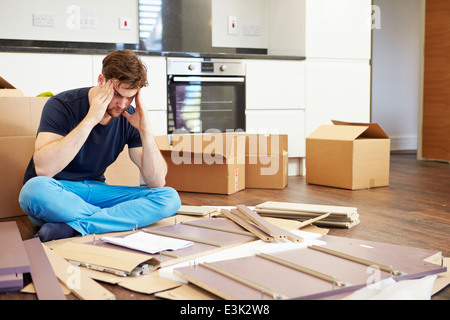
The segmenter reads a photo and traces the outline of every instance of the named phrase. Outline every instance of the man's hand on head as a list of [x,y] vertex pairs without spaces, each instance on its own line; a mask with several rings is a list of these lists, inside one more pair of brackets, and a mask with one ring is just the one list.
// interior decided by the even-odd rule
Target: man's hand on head
[[98,124],[102,120],[104,116],[108,106],[112,99],[114,95],[114,84],[112,80],[109,80],[105,83],[99,83],[99,90],[97,94],[93,98],[90,104],[89,113],[88,111],[87,119],[91,119],[95,123],[94,125]]

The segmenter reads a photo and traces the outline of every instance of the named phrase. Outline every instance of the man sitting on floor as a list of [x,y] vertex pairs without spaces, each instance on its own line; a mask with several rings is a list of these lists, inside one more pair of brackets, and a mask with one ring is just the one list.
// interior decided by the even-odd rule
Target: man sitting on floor
[[[24,177],[24,184],[19,197],[20,206],[34,224],[41,227],[37,235],[43,242],[72,236],[129,230],[149,225],[164,218],[174,215],[181,205],[178,193],[173,189],[165,186],[167,166],[156,144],[147,111],[142,100],[141,88],[147,85],[147,69],[138,56],[129,50],[120,50],[111,53],[104,59],[102,73],[98,76],[98,86],[70,90],[59,94],[49,99],[43,110],[35,144],[35,150]],[[128,145],[130,159],[138,166],[146,186],[114,186],[106,184],[104,174],[107,167],[114,162],[125,146]],[[130,105],[134,99],[136,109]]]

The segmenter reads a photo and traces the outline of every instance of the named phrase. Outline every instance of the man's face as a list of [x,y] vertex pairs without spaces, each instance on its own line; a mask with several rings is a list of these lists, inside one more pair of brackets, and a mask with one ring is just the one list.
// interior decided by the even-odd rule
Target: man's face
[[118,83],[120,82],[114,81],[114,95],[106,111],[112,118],[118,118],[127,108],[131,104],[135,97],[139,89],[132,89],[128,88],[126,84]]

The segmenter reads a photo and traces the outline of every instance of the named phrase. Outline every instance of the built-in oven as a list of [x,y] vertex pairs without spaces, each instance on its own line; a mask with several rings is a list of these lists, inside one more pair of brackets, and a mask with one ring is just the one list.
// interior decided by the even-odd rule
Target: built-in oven
[[193,133],[200,133],[214,130],[222,132],[241,130],[245,131],[245,76],[246,70],[245,61],[237,59],[184,58],[168,58],[167,63],[168,85],[168,134],[172,133],[176,130],[183,130]]

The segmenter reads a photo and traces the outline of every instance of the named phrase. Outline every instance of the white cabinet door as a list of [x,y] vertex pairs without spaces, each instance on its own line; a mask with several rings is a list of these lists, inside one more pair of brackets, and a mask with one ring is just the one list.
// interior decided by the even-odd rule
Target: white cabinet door
[[337,58],[360,59],[371,59],[371,24],[372,0],[306,0],[306,32],[305,39],[306,57],[311,58]]
[[305,109],[305,61],[261,60],[246,60],[246,109]]
[[288,134],[288,149],[289,157],[305,157],[305,110],[246,110],[246,132],[251,133],[261,133]]
[[148,111],[149,116],[150,124],[153,130],[154,135],[157,136],[163,135],[167,135],[167,111],[155,111],[149,110],[151,111]]
[[167,111],[167,81],[166,58],[160,57],[141,56],[142,60],[147,67],[148,79],[149,85],[143,88],[142,91],[143,98],[148,110],[152,110]]
[[55,94],[75,88],[92,86],[92,59],[90,55],[51,54],[31,53],[0,53],[0,75],[27,96],[34,96],[49,91]]
[[323,124],[331,124],[331,120],[338,120],[354,122],[370,122],[370,66],[368,61],[341,61],[307,60],[306,65],[306,102],[307,106],[306,119],[306,137],[318,127]]

